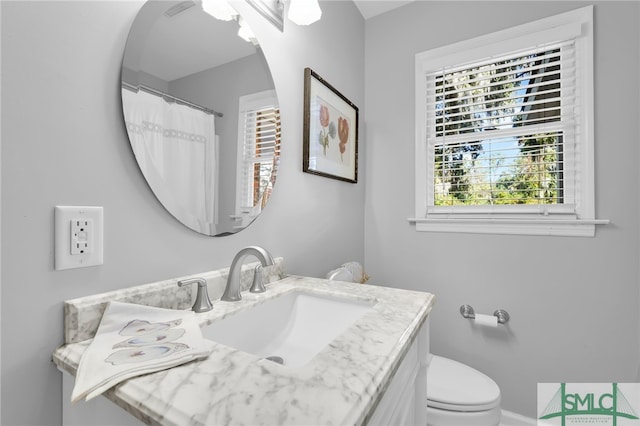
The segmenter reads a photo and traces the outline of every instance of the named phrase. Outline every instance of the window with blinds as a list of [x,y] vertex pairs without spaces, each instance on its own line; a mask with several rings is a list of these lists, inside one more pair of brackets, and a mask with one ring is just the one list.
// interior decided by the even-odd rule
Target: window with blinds
[[572,42],[518,53],[501,59],[438,72],[427,76],[428,113],[433,117],[432,127],[428,133],[429,153],[433,166],[433,206],[482,206],[527,205],[563,206],[569,209],[572,201],[571,166],[565,153],[572,148],[571,140],[575,123],[573,112],[576,107],[575,90],[575,54]]
[[[566,232],[582,235],[582,230],[575,231],[576,224],[594,228],[593,141],[593,6],[583,8],[484,36],[419,53],[416,57],[416,216],[417,230],[480,232],[520,233],[522,227],[527,226],[526,233],[542,233],[562,235]],[[556,233],[554,219],[560,225]]]
[[241,107],[241,134],[241,142],[239,160],[239,167],[240,173],[238,214],[248,214],[258,212],[265,206],[271,194],[277,174],[280,154],[281,130],[279,109],[275,102],[275,97],[267,96],[258,96],[244,103],[244,108]]

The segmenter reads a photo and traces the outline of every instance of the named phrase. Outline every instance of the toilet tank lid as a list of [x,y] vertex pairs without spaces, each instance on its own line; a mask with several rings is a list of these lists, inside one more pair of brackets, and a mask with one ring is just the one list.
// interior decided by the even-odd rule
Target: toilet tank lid
[[427,377],[427,400],[435,402],[455,406],[460,406],[461,411],[465,411],[464,406],[479,407],[477,406],[490,407],[500,403],[500,390],[497,384],[489,377],[475,369],[459,362],[439,356],[433,355],[430,360]]

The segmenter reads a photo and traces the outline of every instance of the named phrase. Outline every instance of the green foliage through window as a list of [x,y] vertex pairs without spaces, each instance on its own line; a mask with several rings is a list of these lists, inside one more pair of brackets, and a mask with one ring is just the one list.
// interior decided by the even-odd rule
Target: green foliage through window
[[560,48],[525,54],[503,60],[434,75],[435,119],[434,167],[433,171],[434,191],[434,205],[563,204],[563,131],[555,124],[561,121],[561,107]]

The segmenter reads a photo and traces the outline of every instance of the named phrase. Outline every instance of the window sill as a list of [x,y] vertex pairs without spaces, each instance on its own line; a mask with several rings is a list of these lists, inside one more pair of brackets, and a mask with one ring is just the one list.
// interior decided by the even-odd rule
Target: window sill
[[490,234],[527,235],[566,236],[591,237],[595,236],[595,226],[609,224],[609,220],[599,219],[553,219],[509,218],[409,218],[408,222],[415,223],[417,232],[444,232]]

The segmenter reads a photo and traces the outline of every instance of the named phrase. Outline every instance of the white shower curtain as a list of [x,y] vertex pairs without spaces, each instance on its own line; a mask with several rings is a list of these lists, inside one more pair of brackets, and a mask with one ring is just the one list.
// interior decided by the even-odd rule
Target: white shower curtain
[[139,165],[153,192],[169,212],[186,225],[197,231],[214,235],[217,222],[217,152],[214,116],[181,104],[168,103],[158,96],[141,91],[136,93],[123,88],[123,106],[127,128],[133,150]]

